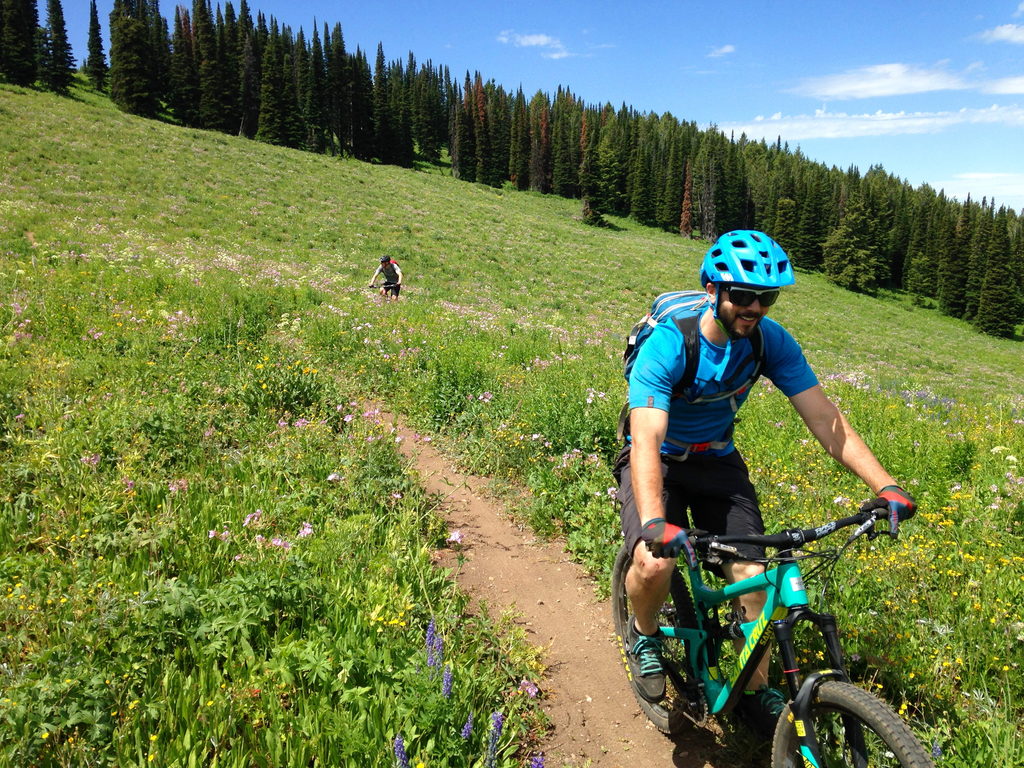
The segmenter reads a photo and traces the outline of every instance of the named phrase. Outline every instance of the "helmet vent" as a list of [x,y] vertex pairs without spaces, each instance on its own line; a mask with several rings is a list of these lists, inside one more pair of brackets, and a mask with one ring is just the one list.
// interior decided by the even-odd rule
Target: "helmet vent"
[[787,272],[789,267],[789,261],[780,261],[778,265],[778,270],[779,274]]
[[751,231],[750,236],[754,241],[761,243],[761,239],[757,233]]
[[742,259],[740,262],[744,270],[748,272],[752,272],[756,270],[755,263],[751,260]]
[[[712,251],[711,254],[713,257],[717,257],[722,255],[722,251],[721,248],[717,248]],[[722,265],[718,265],[721,269],[725,267]]]
[[742,240],[734,240],[731,244],[733,248],[738,248],[747,249],[747,243]]

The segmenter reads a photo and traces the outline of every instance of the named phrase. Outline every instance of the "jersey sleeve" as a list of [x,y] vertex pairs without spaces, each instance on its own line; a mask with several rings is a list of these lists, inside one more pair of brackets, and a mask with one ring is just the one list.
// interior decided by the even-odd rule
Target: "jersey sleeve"
[[800,346],[788,331],[776,322],[767,317],[760,322],[765,343],[765,358],[764,375],[772,381],[774,385],[788,397],[798,394],[818,384],[818,379],[808,363]]
[[682,335],[675,323],[665,322],[654,327],[650,335],[640,347],[629,377],[629,408],[652,407],[669,412],[673,386],[682,376],[685,365],[685,353]]

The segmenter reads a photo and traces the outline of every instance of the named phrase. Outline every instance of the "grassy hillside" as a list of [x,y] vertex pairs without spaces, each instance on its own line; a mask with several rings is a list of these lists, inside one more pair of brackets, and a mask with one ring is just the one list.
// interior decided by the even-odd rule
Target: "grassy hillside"
[[[617,219],[613,231],[580,226],[576,201],[465,184],[443,176],[301,153],[213,133],[188,130],[126,116],[90,92],[76,91],[76,101],[56,101],[47,94],[5,88],[0,103],[4,240],[25,254],[31,237],[40,245],[99,254],[157,255],[171,263],[246,268],[278,263],[283,277],[341,292],[362,287],[383,249],[400,255],[411,293],[430,301],[445,300],[482,308],[503,322],[536,316],[530,323],[563,327],[571,337],[587,336],[615,352],[629,323],[660,290],[694,286],[703,245]],[[965,325],[892,297],[872,299],[836,289],[818,275],[805,274],[772,313],[800,339],[819,373],[863,373],[871,379],[983,403],[1004,400],[1019,392],[1024,363],[1020,344],[980,336]]]
[[[244,765],[315,759],[340,764],[376,744],[379,765],[393,764],[389,743],[398,737],[427,765],[459,765],[494,748],[507,766],[526,760],[538,723],[515,686],[537,671],[527,649],[497,644],[488,627],[463,626],[458,599],[428,576],[429,546],[443,546],[445,533],[381,433],[368,399],[382,400],[472,468],[527,488],[514,502],[538,531],[563,533],[573,556],[605,575],[618,542],[609,488],[616,416],[624,393],[619,357],[625,332],[660,290],[694,286],[703,245],[615,219],[610,230],[583,226],[574,201],[463,184],[436,172],[417,172],[313,155],[127,117],[97,95],[78,89],[71,100],[0,85],[0,282],[5,343],[0,388],[4,493],[0,546],[5,675],[0,721],[17,736],[6,755],[13,762],[95,759],[147,762],[152,754]],[[802,274],[772,312],[802,343],[826,387],[886,464],[916,494],[922,510],[899,540],[856,551],[840,567],[835,605],[859,681],[876,686],[950,765],[1021,764],[1021,603],[1024,599],[1024,485],[1018,459],[1024,452],[1021,348],[890,296],[873,299],[839,291],[816,275]],[[866,495],[857,481],[821,456],[783,398],[762,383],[744,410],[739,436],[771,525],[820,523]],[[384,250],[401,261],[408,287],[397,304],[383,304],[365,286]],[[440,692],[422,634],[433,618],[456,676],[455,707]],[[65,681],[62,664],[76,643],[99,648]],[[485,729],[493,709],[510,715],[498,743]],[[115,633],[125,618],[152,622],[154,632]],[[272,600],[245,590],[253,578],[275,584]],[[210,701],[211,717],[185,725],[190,707]],[[478,728],[467,743],[456,731],[473,712]],[[390,703],[361,709],[353,688]],[[370,647],[380,667],[350,663]],[[280,616],[269,629],[251,617]]]

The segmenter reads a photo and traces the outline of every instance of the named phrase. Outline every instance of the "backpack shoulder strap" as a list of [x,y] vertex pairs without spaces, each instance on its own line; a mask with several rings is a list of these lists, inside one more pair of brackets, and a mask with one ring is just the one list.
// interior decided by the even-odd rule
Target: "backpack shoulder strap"
[[685,363],[683,375],[673,388],[672,397],[682,396],[683,391],[691,387],[696,379],[700,356],[699,343],[699,324],[701,313],[672,318],[683,336],[685,356]]

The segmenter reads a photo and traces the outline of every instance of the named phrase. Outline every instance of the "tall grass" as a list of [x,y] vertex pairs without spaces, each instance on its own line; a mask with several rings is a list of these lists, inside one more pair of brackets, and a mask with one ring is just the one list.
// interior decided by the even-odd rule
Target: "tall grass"
[[[372,395],[437,437],[470,468],[526,486],[518,509],[541,532],[563,534],[573,554],[604,581],[618,540],[609,469],[624,389],[619,361],[624,332],[660,290],[693,285],[702,246],[622,221],[609,231],[582,226],[573,202],[470,185],[439,176],[309,155],[129,118],[83,89],[75,102],[0,86],[3,287],[12,300],[0,308],[7,338],[3,376],[6,539],[2,541],[7,675],[0,717],[18,732],[18,749],[43,749],[42,732],[76,758],[99,748],[85,725],[32,720],[26,692],[46,681],[49,713],[67,711],[56,677],[36,656],[58,663],[69,646],[60,638],[87,632],[104,641],[132,610],[144,614],[174,653],[155,663],[136,658],[144,633],[109,658],[162,670],[159,678],[125,668],[116,701],[85,697],[75,711],[108,712],[100,735],[118,734],[104,758],[147,761],[146,739],[228,762],[270,755],[266,733],[295,749],[347,760],[338,712],[323,714],[318,704],[359,701],[386,690],[410,704],[361,708],[361,747],[390,762],[395,738],[434,765],[460,746],[428,699],[438,688],[424,657],[423,633],[432,616],[461,650],[457,668],[476,674],[457,711],[475,712],[476,741],[464,755],[488,749],[488,709],[523,712],[515,683],[536,671],[528,651],[502,646],[462,617],[459,599],[427,566],[426,544],[439,545],[445,533],[362,403]],[[897,542],[878,540],[845,562],[835,605],[857,677],[889,698],[948,765],[1020,764],[1023,631],[1016,608],[1024,594],[1021,361],[1019,345],[986,337],[891,295],[875,299],[841,292],[814,275],[804,274],[772,311],[802,342],[825,386],[887,465],[914,492],[922,509]],[[815,446],[782,396],[764,382],[745,407],[737,441],[750,462],[770,526],[820,522],[868,494]],[[383,306],[364,286],[382,251],[396,253],[409,284],[400,302]],[[384,661],[387,682],[340,680],[340,670],[357,647]],[[210,700],[217,717],[190,721],[142,706],[163,685],[194,715]],[[528,714],[505,726],[503,753],[511,755],[534,725]],[[254,580],[274,585],[275,602],[235,593]],[[342,600],[341,571],[372,575]],[[57,594],[78,606],[78,614],[50,612],[45,600]],[[154,624],[143,596],[176,607]],[[251,601],[273,630],[234,615]],[[323,679],[301,669],[312,657],[333,665]],[[192,593],[152,590],[184,575]],[[248,689],[259,689],[259,717],[248,716]],[[120,612],[107,612],[104,588],[122,597]],[[259,508],[266,533],[242,525]],[[387,618],[356,631],[359,616]],[[269,698],[267,681],[288,692]],[[323,572],[306,591],[309,569]],[[345,636],[349,655],[329,638]],[[315,534],[296,539],[306,521]],[[244,636],[253,655],[234,646]],[[267,546],[275,536],[294,547]]]

